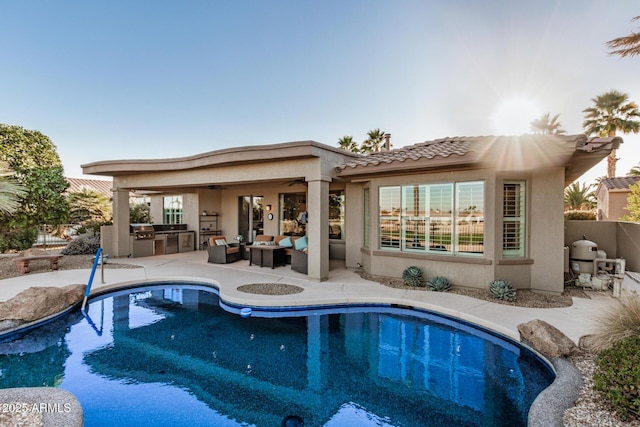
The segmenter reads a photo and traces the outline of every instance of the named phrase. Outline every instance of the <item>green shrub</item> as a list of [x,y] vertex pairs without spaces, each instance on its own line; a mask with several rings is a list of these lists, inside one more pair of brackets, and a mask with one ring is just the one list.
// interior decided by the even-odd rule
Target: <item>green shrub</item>
[[422,279],[422,272],[420,268],[416,266],[409,266],[403,271],[402,278],[405,285],[410,286],[416,287],[420,287],[424,286]]
[[507,280],[494,280],[490,285],[489,292],[493,297],[502,300],[511,302],[516,300],[516,291]]
[[619,342],[612,347],[599,353],[596,358],[596,369],[593,376],[594,384],[594,389],[605,394],[611,405],[618,413],[623,420],[640,420],[640,336],[635,336]]
[[596,220],[596,213],[592,211],[574,210],[564,211],[564,220]]
[[447,291],[451,288],[451,284],[449,280],[442,276],[436,276],[431,278],[427,283],[432,291],[443,292]]
[[26,226],[22,228],[11,228],[0,225],[0,253],[1,253],[11,250],[15,250],[22,251],[31,248],[37,239],[38,233],[38,226]]
[[64,255],[74,255],[91,254],[95,254],[100,246],[100,240],[98,236],[92,233],[88,233],[79,235],[68,244],[61,252]]

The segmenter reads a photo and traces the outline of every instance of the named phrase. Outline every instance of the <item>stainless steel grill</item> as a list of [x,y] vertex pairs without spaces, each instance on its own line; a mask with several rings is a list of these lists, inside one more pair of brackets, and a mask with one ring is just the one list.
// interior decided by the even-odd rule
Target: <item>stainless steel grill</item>
[[155,237],[155,232],[154,228],[152,224],[130,224],[130,234],[133,236],[134,240],[153,240]]

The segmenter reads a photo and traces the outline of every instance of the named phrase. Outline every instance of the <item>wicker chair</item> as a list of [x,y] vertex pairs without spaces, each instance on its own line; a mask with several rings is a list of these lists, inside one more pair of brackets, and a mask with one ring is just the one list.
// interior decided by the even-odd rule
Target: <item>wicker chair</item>
[[217,244],[216,241],[221,240],[227,241],[223,236],[212,236],[209,240],[209,244],[207,248],[208,254],[208,262],[222,264],[231,263],[239,260],[242,258],[238,244]]

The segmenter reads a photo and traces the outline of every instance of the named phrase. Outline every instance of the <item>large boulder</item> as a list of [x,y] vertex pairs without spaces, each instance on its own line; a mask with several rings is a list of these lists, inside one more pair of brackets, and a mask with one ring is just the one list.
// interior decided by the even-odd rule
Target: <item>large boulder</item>
[[570,339],[559,330],[553,326],[539,319],[536,319],[529,322],[518,325],[518,330],[520,334],[521,340],[527,343],[533,348],[548,358],[567,357],[574,354],[580,353],[578,346]]
[[58,313],[78,303],[82,300],[84,293],[85,285],[79,284],[77,285],[69,285],[61,288],[55,287],[31,287],[21,292],[6,302],[0,302],[0,331],[10,329],[23,324],[39,320]]

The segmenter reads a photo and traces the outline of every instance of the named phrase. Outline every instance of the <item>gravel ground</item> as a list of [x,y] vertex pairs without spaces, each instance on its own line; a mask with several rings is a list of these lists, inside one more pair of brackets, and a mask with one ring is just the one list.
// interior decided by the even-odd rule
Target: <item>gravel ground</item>
[[[606,404],[605,399],[601,394],[592,390],[592,378],[595,367],[595,354],[585,349],[582,355],[575,356],[570,359],[583,375],[584,383],[578,398],[573,406],[566,411],[563,418],[564,426],[569,427],[640,427],[640,421],[628,422],[621,421],[610,407]],[[498,303],[518,306],[542,308],[572,306],[572,297],[589,298],[583,290],[575,287],[567,287],[564,294],[560,296],[547,296],[527,291],[518,291],[516,301],[511,303],[501,301],[491,297],[486,291],[469,289],[454,288],[450,292],[469,296]],[[259,283],[242,286],[238,289],[244,292],[274,295],[282,295],[301,292],[302,288],[296,286],[276,283]],[[68,255],[62,257],[59,262],[59,270],[91,268],[93,255]],[[420,288],[414,288],[405,286],[400,279],[396,279],[369,275],[361,271],[355,271],[362,277],[394,288],[419,290],[429,292],[428,287]],[[2,254],[0,258],[0,280],[18,276],[17,269],[11,260],[16,254]],[[48,260],[30,263],[30,274],[35,274],[50,271]],[[125,263],[125,259],[117,262],[109,262],[105,264],[105,268],[141,268],[137,265]]]
[[640,421],[624,422],[620,420],[611,407],[607,404],[605,399],[600,393],[593,390],[593,375],[595,368],[595,354],[587,350],[581,355],[570,357],[571,362],[575,365],[582,374],[584,382],[574,406],[565,411],[563,419],[564,425],[568,427],[590,427],[594,426],[603,427],[640,427]]

